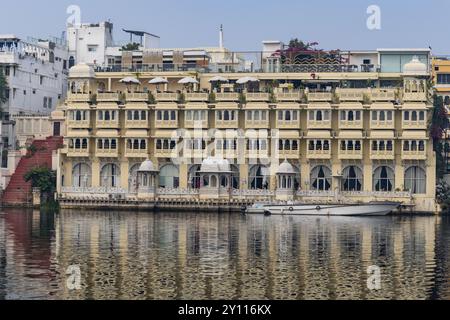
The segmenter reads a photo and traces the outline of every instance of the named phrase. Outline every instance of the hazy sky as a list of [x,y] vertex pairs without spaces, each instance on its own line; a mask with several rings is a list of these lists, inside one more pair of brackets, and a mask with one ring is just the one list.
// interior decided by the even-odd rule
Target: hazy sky
[[[261,40],[282,40],[286,42],[293,37],[320,43],[320,47],[328,49],[372,49],[388,47],[432,47],[435,54],[450,54],[450,0],[307,0],[285,0],[281,1],[251,0],[129,0],[125,1],[107,0],[26,0],[10,1],[2,0],[0,6],[3,14],[0,20],[0,33],[13,33],[20,36],[46,37],[50,35],[60,36],[65,27],[68,16],[65,11],[69,5],[80,5],[82,22],[97,22],[110,19],[115,24],[115,40],[127,39],[120,29],[127,28],[147,31],[161,36],[161,47],[172,47],[218,46],[218,30],[220,23],[224,24],[225,32],[225,46],[232,50],[261,50]],[[371,31],[366,26],[368,15],[366,11],[369,5],[378,5],[381,9],[381,30]]]

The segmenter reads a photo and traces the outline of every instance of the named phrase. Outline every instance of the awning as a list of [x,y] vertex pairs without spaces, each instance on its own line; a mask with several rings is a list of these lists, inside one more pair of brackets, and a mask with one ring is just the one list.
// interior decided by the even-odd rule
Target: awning
[[126,110],[149,110],[148,104],[140,102],[131,102],[126,104]]
[[321,102],[323,103],[317,102],[313,103],[309,103],[307,108],[312,110],[325,109],[331,109],[331,104],[326,102]]
[[104,129],[100,130],[97,130],[97,132],[95,135],[96,137],[101,138],[111,138],[118,137],[118,130],[114,129]]
[[127,130],[125,134],[125,137],[128,138],[148,138],[149,136],[149,134],[147,130]]
[[208,105],[205,103],[186,103],[185,108],[187,110],[206,110],[208,109]]
[[158,110],[174,110],[178,109],[178,104],[173,102],[172,103],[168,102],[169,103],[157,103],[155,108]]
[[96,107],[97,110],[114,110],[119,109],[119,107],[117,103],[106,103],[100,102],[102,103],[98,103]]
[[362,110],[363,108],[363,104],[358,102],[343,102],[339,104],[339,109],[342,110]]
[[370,138],[373,139],[394,139],[394,131],[380,130],[381,131],[376,130],[372,130],[370,134]]
[[331,138],[331,134],[330,131],[317,130],[309,130],[307,134],[307,139],[329,139]]
[[412,130],[410,131],[403,131],[402,135],[402,139],[409,140],[407,139],[411,139],[428,140],[427,135],[425,130],[420,131],[418,130],[412,131]]
[[[295,130],[279,130],[279,134],[278,137],[282,139],[298,139],[300,138],[300,134],[299,131]],[[273,138],[277,137],[273,135],[272,138]]]
[[215,109],[221,110],[230,109],[238,109],[239,105],[237,103],[229,102],[219,102],[218,104],[217,102]]
[[90,137],[90,133],[89,130],[85,129],[81,130],[69,130],[66,136],[66,137],[71,138],[86,138]]
[[90,105],[87,103],[73,103],[71,101],[67,107],[67,110],[88,110],[90,109]]
[[427,110],[427,107],[425,103],[406,103],[402,106],[402,110]]
[[385,102],[383,103],[373,103],[371,106],[371,110],[394,110],[394,104],[392,103]]
[[246,104],[244,109],[247,110],[267,110],[269,109],[269,105],[268,103],[260,102],[251,102]]
[[345,130],[347,131],[340,131],[339,134],[339,139],[363,139],[363,135],[362,131],[354,130],[356,131]]
[[278,103],[276,107],[276,109],[292,110],[296,110],[300,109],[300,104],[296,103],[291,103],[288,102],[284,103]]

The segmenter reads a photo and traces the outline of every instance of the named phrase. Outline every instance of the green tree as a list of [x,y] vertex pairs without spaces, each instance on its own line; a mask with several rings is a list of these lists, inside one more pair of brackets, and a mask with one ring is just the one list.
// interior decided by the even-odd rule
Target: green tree
[[292,49],[307,50],[311,50],[318,43],[312,42],[314,43],[306,43],[301,40],[297,39],[299,38],[294,38],[292,39],[291,39],[288,46]]
[[56,189],[56,172],[46,167],[36,167],[27,172],[24,176],[24,180],[27,182],[31,181],[32,187],[35,188],[39,188],[41,192],[41,198],[42,202],[46,202],[51,198],[54,193]]
[[8,84],[6,78],[3,73],[3,71],[0,67],[0,114],[2,110],[2,104],[6,103],[8,99],[6,93],[8,88]]
[[122,46],[122,50],[125,51],[135,51],[139,50],[140,46],[140,44],[138,43],[129,43],[126,45]]

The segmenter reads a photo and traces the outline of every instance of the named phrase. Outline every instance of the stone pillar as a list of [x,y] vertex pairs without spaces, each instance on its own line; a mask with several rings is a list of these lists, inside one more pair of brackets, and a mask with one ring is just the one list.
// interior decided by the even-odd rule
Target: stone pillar
[[373,187],[373,164],[370,162],[372,161],[366,161],[364,165],[363,171],[364,191],[371,192]]
[[99,159],[94,159],[92,163],[92,187],[100,187],[100,169],[101,171],[100,163]]
[[337,162],[332,162],[331,167],[332,165],[332,190],[335,191],[341,191],[341,178],[337,177],[335,177],[338,173],[342,173],[343,168],[342,167],[341,161],[335,161]]
[[71,187],[73,184],[72,169],[73,171],[73,162],[71,159],[67,159],[67,157],[64,163],[64,173],[63,171],[64,179],[64,186],[69,187]]
[[32,192],[33,200],[32,198],[33,207],[35,208],[39,208],[41,204],[41,192],[39,188],[33,188]]
[[[311,189],[310,172],[310,164],[305,162],[306,161],[302,161],[301,164],[301,189],[304,190],[309,190]],[[307,184],[308,181],[308,186]]]
[[404,173],[405,171],[401,161],[397,161],[395,165],[395,186],[394,191],[398,189],[398,190],[403,191],[404,189]]
[[128,177],[129,179],[129,162],[126,160],[120,163],[121,182],[121,188],[128,190],[129,185]]
[[187,189],[188,187],[188,176],[189,174],[188,169],[188,165],[183,163],[179,165],[179,180],[180,188],[183,189]]
[[250,181],[248,181],[249,177],[249,165],[247,164],[241,164],[239,167],[239,171],[240,175],[239,180],[239,185],[241,190],[248,190],[250,186],[249,185]]

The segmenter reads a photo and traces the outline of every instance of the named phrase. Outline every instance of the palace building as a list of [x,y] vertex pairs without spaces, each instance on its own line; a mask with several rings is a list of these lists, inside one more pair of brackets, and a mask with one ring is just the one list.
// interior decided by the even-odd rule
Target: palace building
[[122,60],[123,68],[100,68],[80,63],[70,69],[68,99],[52,116],[52,120],[64,133],[64,148],[58,152],[58,197],[63,207],[98,206],[149,207],[189,207],[202,205],[223,208],[237,208],[259,201],[298,201],[315,203],[397,201],[416,212],[435,212],[436,161],[428,129],[432,106],[430,102],[431,52],[427,49],[384,49],[354,52],[285,50],[281,47],[262,53],[250,72],[239,72],[221,65],[222,73],[206,56],[200,61],[192,61],[183,69],[184,59],[178,64],[147,65],[141,61]]

